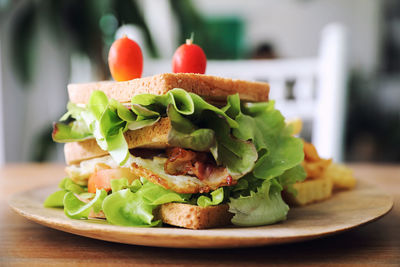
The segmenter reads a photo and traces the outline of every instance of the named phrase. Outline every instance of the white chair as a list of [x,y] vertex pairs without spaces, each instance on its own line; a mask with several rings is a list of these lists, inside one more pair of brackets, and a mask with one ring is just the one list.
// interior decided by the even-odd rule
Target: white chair
[[[312,141],[316,146],[321,156],[332,158],[336,161],[342,161],[343,155],[343,141],[345,98],[347,75],[347,65],[346,61],[347,39],[346,29],[341,24],[330,24],[323,29],[318,56],[313,58],[264,60],[226,60],[222,61],[208,60],[206,74],[249,80],[266,81],[270,83],[270,99],[275,100],[277,108],[282,111],[286,118],[292,118],[299,117],[306,123],[312,124],[311,133]],[[145,62],[144,76],[171,71],[171,60],[166,60],[159,61]]]

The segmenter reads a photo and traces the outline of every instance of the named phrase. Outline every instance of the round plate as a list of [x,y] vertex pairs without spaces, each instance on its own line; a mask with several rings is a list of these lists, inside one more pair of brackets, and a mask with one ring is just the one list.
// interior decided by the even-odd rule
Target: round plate
[[53,186],[38,188],[13,195],[9,200],[9,204],[15,211],[28,219],[49,227],[75,234],[98,239],[129,244],[164,247],[195,248],[221,248],[255,246],[295,242],[313,239],[345,231],[375,220],[389,212],[393,205],[392,197],[365,183],[359,183],[354,190],[338,192],[334,193],[333,197],[325,201],[299,208],[292,208],[289,212],[287,220],[281,223],[265,226],[241,228],[233,226],[229,227],[204,230],[193,230],[169,227],[151,228],[127,227],[111,225],[101,220],[73,220],[66,217],[62,209],[48,208],[43,208],[43,202],[45,198],[57,189]]

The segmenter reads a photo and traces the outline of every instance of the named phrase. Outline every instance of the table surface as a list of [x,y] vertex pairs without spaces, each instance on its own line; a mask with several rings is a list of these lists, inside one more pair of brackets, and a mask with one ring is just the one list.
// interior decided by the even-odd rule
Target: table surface
[[350,266],[358,265],[363,266],[389,265],[400,266],[400,165],[386,165],[352,164],[357,179],[362,179],[383,189],[394,196],[395,203],[392,211],[380,220],[344,233],[321,239],[299,243],[251,248],[202,250],[144,247],[114,243],[86,238],[44,227],[28,220],[16,214],[7,204],[7,197],[14,193],[32,188],[56,183],[64,177],[63,165],[45,164],[19,164],[0,167],[0,266],[29,264],[33,266],[60,265],[88,266],[101,264],[110,265],[130,264],[142,266],[151,265],[190,265],[227,266],[236,265],[240,266],[261,265],[284,265],[289,264],[307,266],[325,265]]

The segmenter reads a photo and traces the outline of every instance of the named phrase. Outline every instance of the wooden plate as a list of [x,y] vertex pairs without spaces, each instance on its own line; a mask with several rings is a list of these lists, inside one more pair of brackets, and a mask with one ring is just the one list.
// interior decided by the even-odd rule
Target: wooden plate
[[270,226],[239,228],[234,226],[207,230],[191,230],[171,227],[149,228],[126,227],[110,225],[102,221],[94,220],[73,220],[66,217],[62,209],[44,208],[42,203],[47,196],[56,190],[55,186],[42,187],[13,195],[9,200],[9,204],[15,211],[28,219],[49,227],[75,234],[98,239],[129,244],[164,247],[195,248],[221,248],[255,246],[295,242],[313,239],[345,231],[375,220],[389,212],[393,205],[393,198],[378,190],[374,187],[360,182],[355,190],[338,192],[330,199],[323,202],[310,205],[305,207],[293,208],[289,211],[288,219],[284,222]]

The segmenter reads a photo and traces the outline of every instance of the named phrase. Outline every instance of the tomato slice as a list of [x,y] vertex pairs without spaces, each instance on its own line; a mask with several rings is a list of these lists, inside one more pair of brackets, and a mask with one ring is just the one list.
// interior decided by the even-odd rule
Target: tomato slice
[[96,189],[103,189],[107,192],[111,190],[111,180],[114,179],[127,178],[129,182],[131,182],[135,179],[137,178],[130,170],[129,168],[96,168],[97,170],[89,177],[88,184],[88,192],[91,193],[96,193]]

